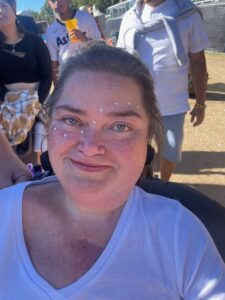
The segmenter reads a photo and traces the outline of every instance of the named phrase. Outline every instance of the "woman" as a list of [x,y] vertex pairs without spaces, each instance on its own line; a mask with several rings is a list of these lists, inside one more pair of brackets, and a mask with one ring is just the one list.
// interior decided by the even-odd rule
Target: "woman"
[[132,299],[225,299],[225,272],[224,265],[209,235],[200,223],[193,215],[180,205],[166,198],[148,194],[135,185],[142,172],[145,162],[148,142],[154,139],[158,145],[160,138],[160,120],[150,76],[144,65],[135,57],[121,50],[98,43],[82,49],[67,61],[61,72],[55,89],[49,100],[48,148],[50,161],[57,176],[34,183],[24,183],[0,191],[0,212],[1,216],[0,239],[0,294],[3,299],[13,299],[14,295],[19,299]]
[[[42,104],[48,95],[51,85],[51,66],[50,57],[46,46],[41,38],[25,31],[16,17],[16,13],[13,8],[13,1],[7,0],[0,0],[0,69],[0,84],[1,92],[0,99],[1,101],[10,96],[14,99],[15,95],[20,99],[21,95],[27,95],[27,99],[32,96],[37,106],[36,113],[39,108],[37,103],[38,99]],[[10,136],[13,145],[16,145],[21,141],[14,132],[14,136]],[[23,149],[22,145],[19,150]],[[8,126],[5,131],[8,134],[7,130]],[[26,118],[29,119],[29,114]]]

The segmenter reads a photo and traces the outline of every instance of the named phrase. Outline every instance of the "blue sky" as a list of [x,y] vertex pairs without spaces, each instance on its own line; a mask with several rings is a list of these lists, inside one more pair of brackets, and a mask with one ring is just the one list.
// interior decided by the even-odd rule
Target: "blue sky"
[[45,1],[46,0],[17,0],[17,10],[20,11],[29,10],[40,11],[40,8],[44,5]]

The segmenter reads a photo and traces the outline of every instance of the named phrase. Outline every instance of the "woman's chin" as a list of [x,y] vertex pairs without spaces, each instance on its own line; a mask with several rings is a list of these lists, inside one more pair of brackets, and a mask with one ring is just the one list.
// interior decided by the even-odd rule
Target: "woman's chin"
[[106,187],[111,185],[112,180],[110,180],[111,176],[108,175],[110,174],[100,174],[98,173],[97,175],[93,176],[93,174],[86,174],[84,177],[84,174],[80,175],[82,174],[72,176],[70,175],[68,179],[69,180],[64,180],[64,182],[63,186],[65,186],[65,189],[73,191],[73,194],[77,195],[78,194],[86,194],[90,195],[90,193],[93,193],[102,192],[108,188]]

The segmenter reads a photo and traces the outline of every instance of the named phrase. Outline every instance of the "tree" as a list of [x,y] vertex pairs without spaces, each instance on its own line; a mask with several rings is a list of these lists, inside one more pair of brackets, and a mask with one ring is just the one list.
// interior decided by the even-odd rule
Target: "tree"
[[[96,8],[99,10],[103,13],[105,13],[106,9],[106,8],[119,2],[119,0],[71,0],[72,6],[78,8],[82,6],[87,5],[93,6],[95,3]],[[36,21],[45,21],[49,23],[47,24],[51,24],[54,21],[55,17],[53,12],[49,6],[48,3],[48,1],[46,0],[43,7],[42,7],[40,12],[31,12]]]
[[38,20],[39,14],[38,12],[30,10],[27,10],[26,13],[28,16],[32,16],[35,20]]
[[109,0],[96,0],[95,3],[96,7],[102,12],[105,13],[106,9],[110,6],[116,4],[120,2],[119,0],[113,0],[115,1]]
[[106,8],[119,2],[119,0],[71,0],[72,4],[76,7],[79,8],[80,6],[89,5],[93,6],[95,4],[97,9],[101,11],[103,13],[105,13],[106,9]]
[[40,12],[38,15],[38,19],[36,20],[42,20],[48,22],[48,24],[51,24],[54,20],[55,19],[54,14],[51,8],[49,7],[48,2],[47,0],[45,2],[45,3]]

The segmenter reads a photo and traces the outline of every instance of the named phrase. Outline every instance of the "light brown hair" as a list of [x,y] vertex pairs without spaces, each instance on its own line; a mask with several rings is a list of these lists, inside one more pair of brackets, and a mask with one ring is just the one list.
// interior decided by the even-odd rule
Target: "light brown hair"
[[154,140],[159,153],[161,143],[162,131],[161,118],[154,92],[153,82],[150,74],[147,68],[138,57],[125,51],[125,50],[109,46],[104,43],[105,42],[92,42],[86,45],[77,51],[67,59],[67,60],[61,67],[58,81],[52,94],[48,99],[47,104],[49,118],[51,118],[52,110],[60,97],[66,80],[75,72],[85,70],[97,72],[108,72],[117,75],[123,76],[134,80],[140,86],[142,93],[142,98],[145,109],[149,117],[149,144]]

